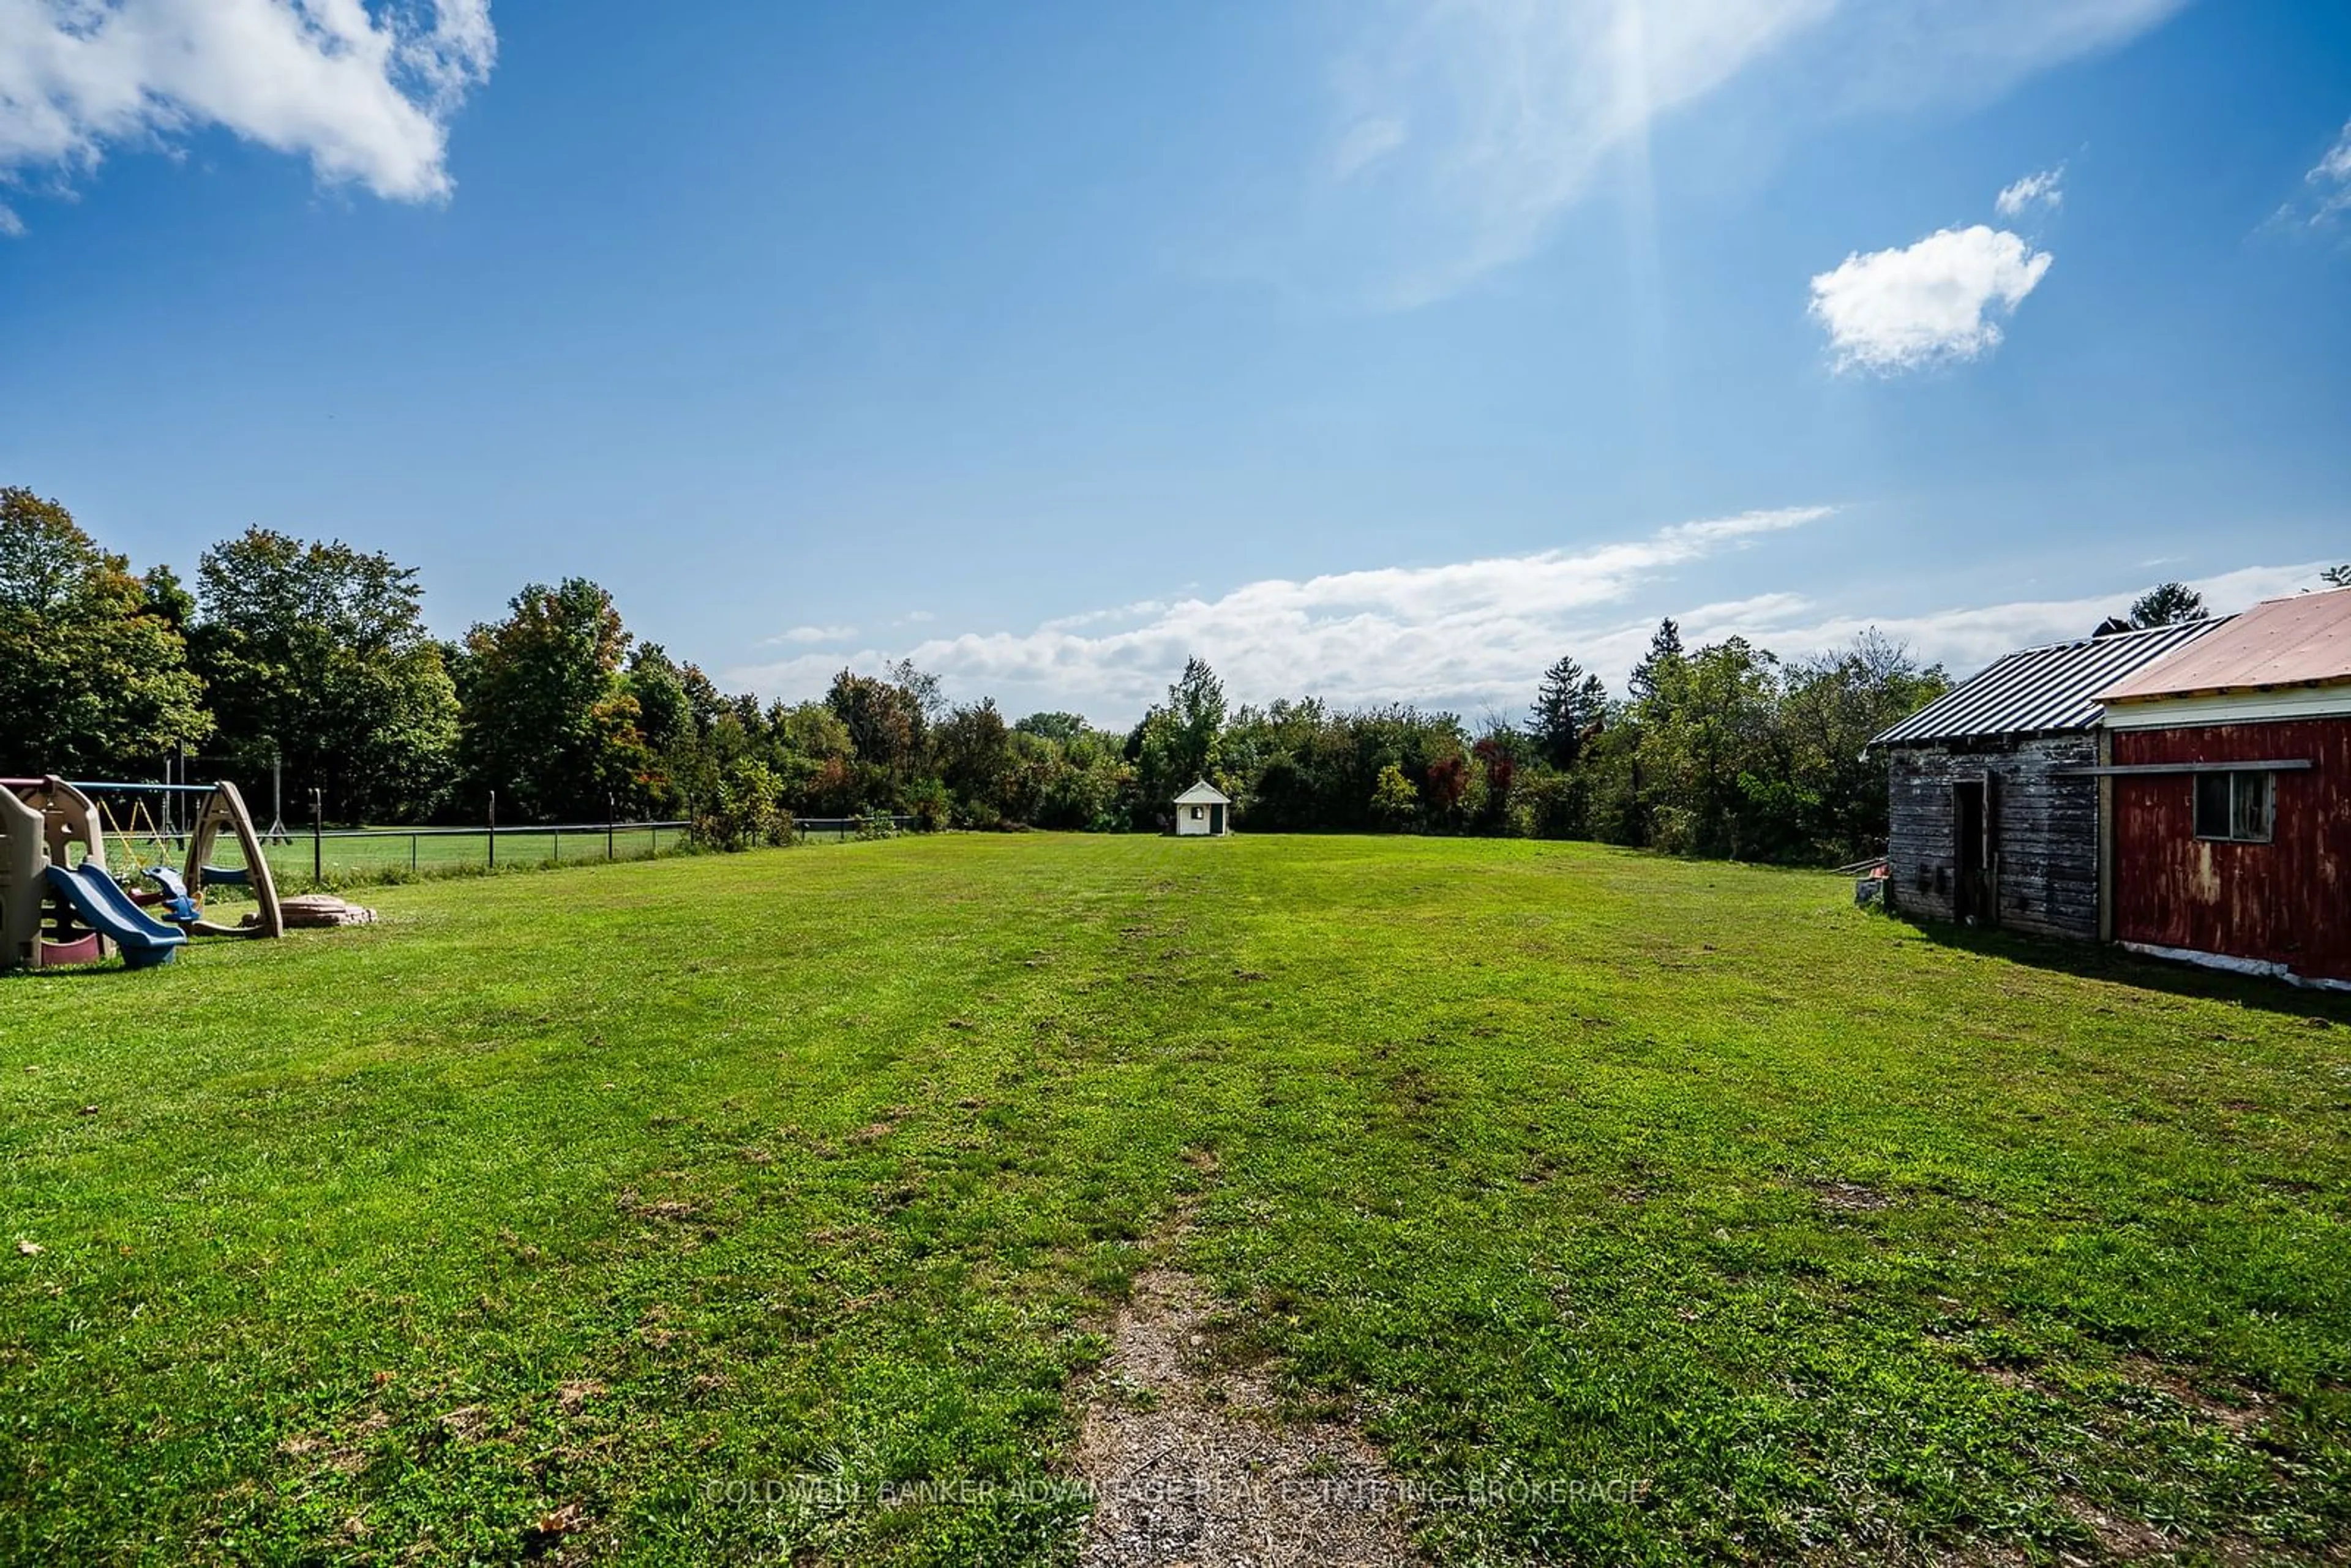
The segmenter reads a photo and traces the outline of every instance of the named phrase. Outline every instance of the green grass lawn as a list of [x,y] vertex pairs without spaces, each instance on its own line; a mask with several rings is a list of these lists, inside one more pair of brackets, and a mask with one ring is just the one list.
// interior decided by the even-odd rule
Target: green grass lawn
[[[1337,839],[941,837],[382,889],[380,926],[192,949],[171,967],[0,980],[0,1554],[16,1561],[507,1560],[530,1550],[621,1561],[1045,1562],[1071,1556],[1080,1505],[1038,1482],[1066,1474],[1073,1378],[1102,1354],[1102,1314],[1182,1214],[1176,1258],[1233,1307],[1228,1356],[1269,1358],[1302,1412],[1351,1408],[1407,1482],[1489,1499],[1426,1508],[1415,1521],[1439,1561],[2036,1559],[2164,1549],[2218,1561],[2339,1559],[2351,1546],[2351,1006],[2073,949],[1938,936],[1854,911],[1838,880],[1543,843]],[[857,1501],[740,1500],[808,1472],[836,1475]],[[883,1487],[971,1482],[968,1500],[911,1500]]]

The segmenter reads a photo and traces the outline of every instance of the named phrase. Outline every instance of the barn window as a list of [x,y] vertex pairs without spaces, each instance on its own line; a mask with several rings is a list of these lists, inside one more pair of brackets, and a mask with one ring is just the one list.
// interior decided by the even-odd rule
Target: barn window
[[1190,808],[1191,820],[1199,821],[1204,818],[1204,806],[1195,805]]
[[2202,772],[2194,776],[2194,833],[2199,839],[2248,842],[2269,842],[2273,832],[2274,776],[2269,772]]

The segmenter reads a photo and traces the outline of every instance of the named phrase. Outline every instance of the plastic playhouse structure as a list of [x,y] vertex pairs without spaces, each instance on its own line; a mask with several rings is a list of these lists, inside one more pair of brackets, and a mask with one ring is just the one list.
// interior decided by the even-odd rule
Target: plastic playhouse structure
[[[96,963],[112,947],[133,969],[168,962],[192,936],[274,937],[283,934],[283,916],[270,869],[235,785],[77,784],[50,775],[39,779],[0,779],[0,969]],[[204,797],[187,840],[183,870],[160,865],[138,869],[136,878],[154,883],[154,891],[133,894],[109,870],[104,817],[85,790],[105,793],[176,792]],[[222,883],[249,887],[258,908],[239,925],[220,925],[204,917],[202,891]],[[244,853],[244,869],[225,869],[205,863],[224,828],[232,831]]]

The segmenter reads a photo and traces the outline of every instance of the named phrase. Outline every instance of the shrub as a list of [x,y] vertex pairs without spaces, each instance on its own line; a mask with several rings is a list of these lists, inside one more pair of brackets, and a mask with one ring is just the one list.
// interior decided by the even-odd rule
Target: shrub
[[765,844],[788,844],[793,841],[793,817],[781,808],[782,782],[764,761],[740,757],[728,762],[718,776],[715,803],[695,817],[691,830],[697,842],[715,850],[736,851]]
[[954,810],[954,802],[945,784],[936,778],[925,778],[910,786],[905,794],[905,810],[915,818],[920,831],[935,831],[949,825]]
[[1545,839],[1578,839],[1590,837],[1589,781],[1581,773],[1564,774],[1544,769],[1528,769],[1518,772],[1508,810],[1510,831],[1513,836]]
[[1420,807],[1419,792],[1399,765],[1391,762],[1381,768],[1369,804],[1374,819],[1383,824],[1400,831],[1408,830],[1418,818]]

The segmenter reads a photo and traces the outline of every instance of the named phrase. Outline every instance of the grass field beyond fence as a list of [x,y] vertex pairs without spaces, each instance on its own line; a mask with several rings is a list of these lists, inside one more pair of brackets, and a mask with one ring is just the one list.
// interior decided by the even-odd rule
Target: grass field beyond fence
[[[432,878],[492,869],[525,869],[653,858],[688,846],[688,824],[681,820],[636,822],[509,827],[498,830],[436,828],[329,829],[315,836],[308,831],[263,841],[263,851],[283,892],[318,885],[342,887]],[[914,831],[915,818],[888,817],[803,819],[793,823],[796,842],[831,844]],[[123,875],[134,865],[167,863],[177,869],[185,852],[184,836],[151,832],[110,835],[111,857]],[[242,869],[246,861],[240,844],[225,835],[214,842],[210,862],[226,869]]]
[[[1084,1511],[1066,1489],[1075,1380],[1102,1356],[1103,1315],[1148,1259],[1172,1257],[1225,1302],[1213,1355],[1269,1367],[1298,1412],[1357,1419],[1407,1483],[1476,1501],[1419,1510],[1412,1521],[1433,1561],[2052,1561],[2173,1552],[2210,1562],[2340,1561],[2351,1546],[2351,1009],[2343,999],[1865,916],[1835,879],[1530,842],[1253,837],[1224,841],[1038,835],[932,837],[383,889],[378,926],[192,947],[172,967],[0,980],[0,1558],[14,1562],[507,1561],[538,1551],[616,1562],[1067,1563]],[[769,1482],[829,1476],[841,1502],[764,1501]]]

